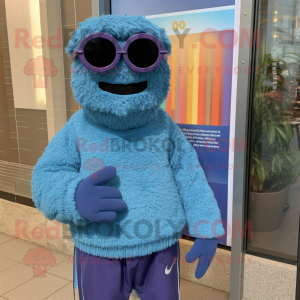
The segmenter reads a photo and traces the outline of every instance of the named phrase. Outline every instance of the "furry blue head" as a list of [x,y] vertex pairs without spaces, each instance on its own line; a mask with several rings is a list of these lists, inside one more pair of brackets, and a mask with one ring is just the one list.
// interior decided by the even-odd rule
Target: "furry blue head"
[[[143,125],[150,121],[156,114],[163,101],[166,99],[169,90],[170,72],[169,66],[165,58],[156,69],[150,72],[141,73],[132,71],[121,56],[121,59],[113,70],[102,73],[97,73],[88,69],[83,66],[77,57],[72,65],[71,76],[71,84],[76,101],[82,105],[85,114],[92,118],[94,122],[108,127],[113,129],[122,130],[138,127]],[[159,38],[170,55],[171,51],[171,43],[164,29],[160,28],[142,16],[126,16],[108,15],[95,18],[88,18],[85,22],[79,23],[79,28],[75,31],[66,49],[69,55],[75,50],[77,50],[80,43],[83,38],[93,33],[100,32],[106,33],[112,35],[118,42],[122,49],[128,38],[138,33],[149,33]],[[130,85],[147,81],[147,86],[143,91],[133,94],[121,95],[106,91],[99,87],[99,82],[104,82],[110,85]]]

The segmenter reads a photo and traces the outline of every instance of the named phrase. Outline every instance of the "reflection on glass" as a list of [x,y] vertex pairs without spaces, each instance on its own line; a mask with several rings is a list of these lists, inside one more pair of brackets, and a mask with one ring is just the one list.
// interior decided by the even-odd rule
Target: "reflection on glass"
[[261,35],[261,47],[257,43],[256,56],[256,63],[252,119],[251,149],[249,217],[252,221],[253,239],[248,238],[248,250],[292,260],[297,260],[298,226],[300,199],[300,144],[299,140],[300,114],[300,75],[299,71],[300,61],[300,9],[299,0],[287,0],[283,1],[275,0],[265,1],[261,0],[259,6],[259,19],[258,24]]

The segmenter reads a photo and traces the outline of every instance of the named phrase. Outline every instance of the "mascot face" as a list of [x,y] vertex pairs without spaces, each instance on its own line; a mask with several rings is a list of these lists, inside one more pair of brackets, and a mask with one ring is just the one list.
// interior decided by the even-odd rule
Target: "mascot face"
[[[71,70],[71,84],[76,101],[81,104],[86,114],[90,115],[96,123],[107,126],[113,129],[128,129],[141,126],[151,120],[162,103],[166,98],[169,90],[170,72],[169,66],[166,59],[163,59],[153,71],[141,72],[132,70],[121,55],[119,60],[112,70],[98,72],[85,67],[79,57],[75,57]],[[121,50],[128,39],[137,34],[146,33],[158,38],[167,54],[171,54],[171,43],[164,30],[149,21],[142,16],[124,16],[108,15],[96,18],[89,18],[84,23],[79,23],[79,27],[74,33],[66,49],[67,53],[71,55],[78,49],[82,40],[91,34],[100,33],[104,33],[113,37]],[[115,56],[113,47],[111,47],[111,55]],[[138,56],[138,48],[133,57]],[[143,54],[146,60],[147,51]]]

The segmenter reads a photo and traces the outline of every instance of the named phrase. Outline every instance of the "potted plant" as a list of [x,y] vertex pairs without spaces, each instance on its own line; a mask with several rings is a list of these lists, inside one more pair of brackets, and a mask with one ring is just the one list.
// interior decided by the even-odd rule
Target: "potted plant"
[[[251,155],[251,164],[250,168],[251,176],[251,184],[250,211],[253,230],[266,232],[275,230],[279,227],[282,220],[284,206],[287,199],[287,186],[296,182],[300,174],[300,152],[291,150],[289,146],[294,134],[291,126],[283,115],[284,110],[286,109],[283,100],[279,105],[270,92],[270,86],[269,73],[270,67],[276,60],[272,59],[270,55],[266,55],[263,59],[255,78],[255,90],[253,106],[252,140]],[[282,72],[277,72],[281,80],[280,84],[284,87],[284,78],[280,76]],[[282,60],[285,65],[286,63]]]

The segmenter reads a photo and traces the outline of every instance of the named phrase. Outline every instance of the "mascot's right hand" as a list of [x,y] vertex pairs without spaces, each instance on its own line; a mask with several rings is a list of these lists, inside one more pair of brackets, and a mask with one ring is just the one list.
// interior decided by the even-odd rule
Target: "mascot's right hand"
[[110,222],[115,220],[116,216],[116,212],[121,211],[127,209],[127,205],[122,199],[120,191],[116,188],[108,186],[102,186],[107,182],[113,179],[116,175],[116,168],[112,166],[109,166],[102,169],[91,175],[79,183],[75,195],[75,200],[77,209],[82,217],[88,220],[96,222]]

